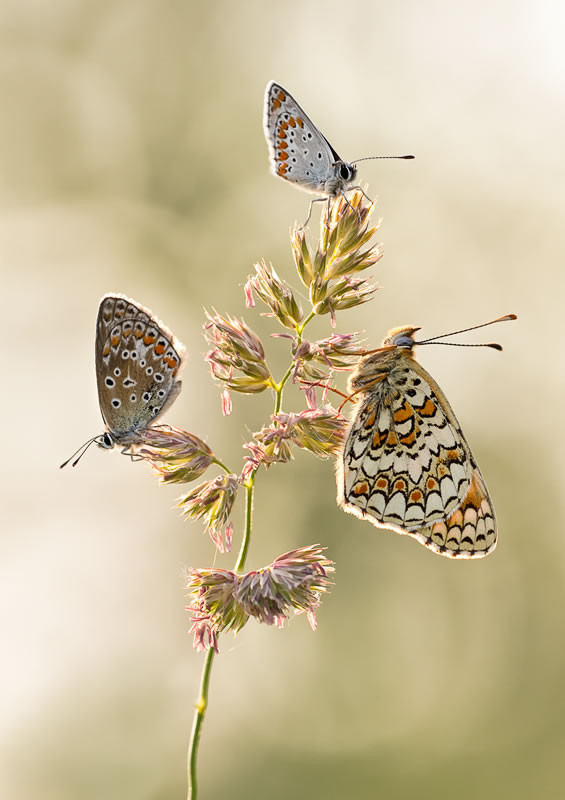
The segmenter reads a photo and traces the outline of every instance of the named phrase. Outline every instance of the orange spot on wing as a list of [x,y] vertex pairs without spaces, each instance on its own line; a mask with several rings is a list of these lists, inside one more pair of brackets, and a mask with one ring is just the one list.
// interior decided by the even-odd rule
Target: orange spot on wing
[[384,432],[376,431],[373,436],[372,443],[372,448],[377,449],[381,447],[386,437],[386,433]]
[[365,422],[364,427],[367,428],[371,428],[374,424],[376,420],[376,409],[373,407],[368,416]]
[[416,489],[412,492],[410,496],[410,500],[414,503],[418,503],[419,502],[423,499],[423,496],[421,491]]
[[394,484],[394,490],[399,491],[404,491],[406,488],[406,484],[404,480],[400,479],[398,479]]
[[113,347],[117,347],[120,341],[120,337],[119,335],[117,336],[112,336],[110,341],[111,341],[112,348]]
[[280,100],[276,99],[278,98],[273,98],[272,101],[272,110],[276,110],[276,109],[280,108],[281,104]]
[[352,489],[352,494],[356,496],[367,494],[369,489],[367,482],[363,482],[355,485]]
[[146,334],[143,339],[144,343],[144,344],[149,345],[153,343],[154,342],[156,337],[154,335]]
[[304,126],[304,123],[302,119],[299,116],[298,118],[297,116],[296,121],[300,127],[301,128],[305,127]]
[[435,405],[430,398],[427,398],[425,403],[423,407],[419,409],[420,415],[427,417],[433,416],[437,410]]
[[291,127],[295,128],[296,126],[296,121],[293,116],[289,117],[288,123]]
[[286,150],[288,147],[288,143],[284,141],[279,141],[277,146],[279,149]]
[[288,127],[288,123],[285,121],[283,121],[280,126],[281,131],[285,131]]
[[109,355],[110,351],[110,345],[108,344],[106,344],[103,351],[103,356],[105,357]]
[[416,439],[416,435],[415,431],[411,431],[410,433],[400,438],[400,442],[405,445],[411,445],[415,443]]
[[134,334],[137,339],[141,338],[143,335],[143,329],[136,328],[134,331]]
[[398,443],[398,438],[394,431],[390,431],[387,437],[386,444],[390,446],[396,446]]
[[278,134],[278,138],[281,139],[286,139],[286,133],[281,127],[281,129]]
[[165,346],[160,344],[159,344],[154,347],[155,354],[158,355],[162,355],[165,350]]
[[405,421],[413,416],[413,412],[412,409],[405,400],[401,408],[397,410],[394,414],[394,421],[400,423]]
[[483,491],[476,478],[476,474],[474,474],[467,494],[461,508],[464,508],[470,506],[477,509],[480,508],[482,502],[485,496]]
[[281,90],[279,90],[279,94],[278,96],[280,101],[283,102],[286,100],[286,96],[284,92]]
[[430,477],[429,477],[426,482],[427,490],[431,491],[438,488],[438,486],[437,482],[434,478]]
[[280,176],[284,177],[286,173],[288,166],[286,163],[281,163],[279,166],[277,171]]
[[388,487],[388,483],[387,479],[380,477],[376,482],[376,487],[380,489],[385,489]]
[[446,451],[445,456],[446,457],[448,461],[452,462],[453,461],[459,461],[461,456],[458,450],[454,449],[455,450],[450,450]]
[[277,155],[279,159],[283,161],[288,159],[289,156],[288,153],[287,153],[283,151],[279,151]]

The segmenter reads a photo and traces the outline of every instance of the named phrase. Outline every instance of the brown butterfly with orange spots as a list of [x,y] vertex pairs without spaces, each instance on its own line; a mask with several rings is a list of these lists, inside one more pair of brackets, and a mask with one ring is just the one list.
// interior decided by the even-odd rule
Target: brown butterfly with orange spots
[[163,324],[146,308],[139,303],[123,295],[113,293],[104,296],[100,302],[96,326],[95,349],[95,365],[100,409],[106,428],[104,433],[91,438],[64,463],[63,467],[80,452],[73,462],[74,467],[91,444],[96,443],[100,448],[111,449],[116,445],[122,447],[122,453],[132,455],[131,446],[141,443],[144,430],[155,422],[175,400],[181,389],[182,384],[178,377],[185,348]]
[[[432,343],[443,336],[416,342],[413,336],[420,328],[408,326],[391,330],[380,348],[365,355],[350,378],[349,390],[356,403],[356,410],[346,438],[338,471],[338,501],[344,510],[383,528],[410,535],[436,553],[453,558],[476,558],[485,556],[496,547],[497,533],[494,509],[481,473],[449,403],[438,385],[413,356],[414,346]],[[512,313],[485,325],[517,318]],[[501,350],[500,344],[488,343],[489,347]],[[479,325],[456,333],[483,327]]]

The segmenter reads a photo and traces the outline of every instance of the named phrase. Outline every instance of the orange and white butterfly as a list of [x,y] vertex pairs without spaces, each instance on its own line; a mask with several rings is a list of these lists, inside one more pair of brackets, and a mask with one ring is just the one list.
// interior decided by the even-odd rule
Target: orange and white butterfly
[[[431,343],[442,336],[416,343],[413,336],[420,328],[407,326],[391,330],[380,348],[364,356],[349,380],[349,391],[356,399],[356,406],[338,467],[338,501],[344,510],[379,527],[410,535],[436,553],[453,558],[476,558],[485,556],[496,547],[497,533],[494,509],[483,478],[454,413],[445,396],[435,381],[413,357],[414,345]],[[493,321],[516,319],[514,314]],[[492,344],[486,345],[501,350],[500,345]]]

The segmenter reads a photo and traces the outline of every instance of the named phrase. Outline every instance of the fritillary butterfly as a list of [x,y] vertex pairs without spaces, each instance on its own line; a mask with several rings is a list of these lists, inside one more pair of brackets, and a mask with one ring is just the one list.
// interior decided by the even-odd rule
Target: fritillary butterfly
[[[414,345],[432,343],[432,339],[418,343],[413,338],[419,328],[408,326],[391,330],[380,348],[364,356],[350,378],[349,390],[356,399],[356,408],[346,439],[338,472],[338,501],[344,510],[383,528],[410,535],[436,553],[453,558],[477,558],[485,556],[497,546],[497,531],[494,509],[483,478],[454,413],[439,386],[413,356]],[[515,315],[509,315],[494,322],[515,319]]]

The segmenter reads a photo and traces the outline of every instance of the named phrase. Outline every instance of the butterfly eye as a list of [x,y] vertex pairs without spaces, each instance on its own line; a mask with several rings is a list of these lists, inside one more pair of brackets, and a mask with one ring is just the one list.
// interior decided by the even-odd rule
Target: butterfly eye
[[412,337],[406,334],[404,335],[399,335],[398,337],[394,337],[393,344],[400,348],[412,349],[414,345],[414,341]]
[[114,444],[113,440],[111,436],[108,432],[105,432],[102,437],[102,441],[100,444],[103,448],[109,449],[113,448]]
[[352,171],[350,167],[346,164],[342,163],[340,166],[339,171],[340,177],[345,180],[350,180],[352,176]]

